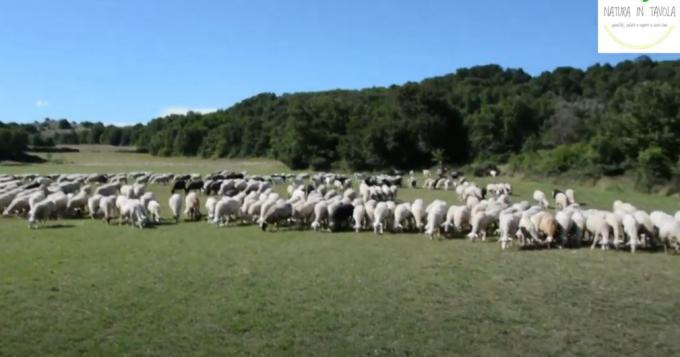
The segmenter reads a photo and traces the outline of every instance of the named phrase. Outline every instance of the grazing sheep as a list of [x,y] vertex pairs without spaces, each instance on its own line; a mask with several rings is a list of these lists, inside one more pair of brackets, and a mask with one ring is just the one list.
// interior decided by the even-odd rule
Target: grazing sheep
[[270,206],[260,222],[260,228],[264,231],[267,229],[268,225],[273,224],[278,228],[279,224],[291,218],[293,213],[292,206],[290,203],[279,201],[274,205]]
[[109,196],[116,195],[119,191],[121,188],[121,184],[119,183],[111,183],[109,184],[103,185],[99,187],[95,190],[95,194],[97,194],[101,196]]
[[47,196],[46,197],[46,192],[43,190],[38,190],[38,191],[31,194],[28,201],[29,203],[29,207],[32,208],[38,203],[44,200]]
[[586,231],[586,218],[583,213],[579,210],[571,210],[571,219],[573,223],[574,229],[574,242],[576,247],[580,247],[584,235]]
[[672,216],[660,211],[655,211],[650,214],[650,218],[658,232],[658,237],[664,247],[665,252],[669,246],[673,247],[677,252],[680,248],[680,223]]
[[3,216],[9,216],[13,214],[17,214],[22,215],[30,210],[30,205],[29,201],[31,195],[22,195],[20,196],[16,196],[6,208],[3,212]]
[[147,211],[148,211],[152,221],[157,224],[160,224],[162,220],[161,215],[161,206],[159,202],[155,200],[152,200],[147,203]]
[[481,241],[485,241],[489,227],[495,221],[496,217],[491,211],[482,210],[477,212],[472,213],[470,221],[472,227],[471,231],[468,235],[468,238],[473,241],[481,237]]
[[329,229],[333,232],[338,231],[349,225],[354,211],[354,206],[349,203],[341,202],[333,211],[332,213],[329,213]]
[[571,231],[572,231],[574,227],[574,223],[572,219],[573,212],[569,211],[560,211],[555,214],[555,220],[559,228],[560,234],[559,238],[561,239],[559,243],[561,247],[567,246],[569,241],[569,235]]
[[132,185],[132,198],[140,198],[145,194],[146,190],[146,185],[142,183],[136,183]]
[[207,213],[207,217],[208,221],[209,221],[213,220],[214,216],[215,207],[217,203],[217,199],[214,197],[208,197],[206,200],[205,206]]
[[616,213],[606,212],[605,217],[606,222],[610,226],[612,230],[611,232],[613,236],[613,244],[616,249],[621,245],[623,241],[622,226],[622,221],[623,213]]
[[109,224],[111,220],[117,216],[117,211],[115,203],[116,203],[117,196],[105,196],[100,199],[99,206],[103,214],[103,219]]
[[549,246],[555,239],[557,232],[557,223],[553,214],[548,212],[541,212],[532,218],[537,228],[539,235],[543,235],[546,237],[543,242]]
[[628,242],[630,246],[631,253],[635,253],[639,240],[639,235],[640,225],[632,214],[624,214],[622,221],[623,226],[623,230],[625,234],[628,238]]
[[466,226],[469,226],[470,220],[470,209],[466,206],[451,206],[447,212],[446,222],[443,224],[444,232],[449,233],[457,232],[462,233]]
[[45,199],[49,199],[55,203],[55,208],[53,214],[58,217],[66,217],[66,210],[68,199],[67,195],[60,191],[48,195],[49,196]]
[[180,194],[174,193],[176,194],[172,194],[168,201],[169,207],[172,213],[172,216],[176,223],[179,222],[180,214],[182,210],[182,199]]
[[314,220],[311,225],[311,227],[314,231],[318,231],[321,227],[323,222],[327,221],[328,213],[328,207],[327,202],[322,200],[317,203],[314,207]]
[[81,190],[79,193],[73,196],[68,199],[66,208],[68,213],[79,215],[79,213],[83,212],[88,203],[89,196],[86,190]]
[[425,226],[425,234],[429,235],[431,240],[438,239],[440,235],[440,228],[445,218],[446,214],[446,203],[442,201],[437,200],[431,205],[427,211],[427,222]]
[[143,194],[139,196],[139,199],[143,206],[146,207],[147,207],[149,201],[155,200],[155,196],[153,192],[144,192]]
[[213,217],[213,223],[219,227],[222,227],[229,224],[230,217],[239,218],[241,211],[241,204],[239,199],[226,196],[217,202],[214,208]]
[[411,211],[409,203],[403,203],[396,206],[394,210],[394,231],[399,232],[404,231],[404,226],[409,227],[411,222],[414,221],[413,215]]
[[376,206],[374,212],[373,228],[375,234],[384,234],[384,228],[386,224],[387,217],[391,214],[389,208],[385,202],[379,202]]
[[184,213],[189,221],[195,221],[199,220],[201,215],[200,210],[200,201],[198,195],[194,192],[189,192],[185,198],[185,209]]
[[540,206],[544,208],[548,208],[549,206],[549,202],[547,201],[545,193],[539,190],[535,190],[533,194],[533,198]]
[[531,219],[532,216],[537,213],[540,212],[541,208],[536,206],[522,212],[519,223],[519,227],[515,235],[520,243],[521,246],[526,246],[529,241],[538,240],[538,234],[536,228],[533,223]]
[[423,231],[424,227],[424,219],[426,214],[424,206],[424,203],[422,199],[416,199],[411,206],[411,211],[413,215],[415,221],[416,229],[421,232]]
[[273,193],[268,195],[266,199],[262,204],[260,208],[260,213],[259,217],[258,222],[261,222],[264,218],[265,213],[266,215],[267,210],[277,202],[280,197],[277,193]]
[[44,222],[53,215],[55,208],[55,203],[48,199],[46,199],[36,204],[29,212],[28,217],[29,228],[37,228],[37,222]]
[[664,221],[659,227],[659,239],[663,242],[665,251],[667,251],[667,247],[672,247],[676,252],[680,251],[680,223],[674,219]]
[[593,240],[591,247],[591,249],[594,249],[598,243],[601,244],[602,250],[608,249],[608,240],[611,233],[611,229],[610,225],[606,222],[606,212],[599,211],[595,210],[586,211],[586,229],[588,233],[592,236]]
[[146,227],[148,223],[148,219],[146,214],[146,210],[139,200],[135,199],[129,199],[125,200],[122,200],[119,207],[120,211],[119,220],[119,224],[122,224],[124,221],[134,227],[135,226],[141,229]]
[[366,209],[364,205],[362,204],[357,204],[359,205],[354,205],[354,210],[352,215],[354,223],[353,227],[355,231],[355,232],[359,233],[361,230],[365,228],[366,224]]
[[577,203],[575,199],[575,194],[573,189],[567,189],[565,190],[565,194],[566,196],[568,201],[568,205],[573,205]]
[[631,204],[623,202],[619,200],[617,200],[613,202],[613,212],[619,212],[632,213],[638,210],[637,209],[637,208]]
[[569,204],[569,200],[565,193],[562,192],[557,190],[553,190],[553,197],[555,201],[555,205],[557,210],[562,210],[566,208]]
[[315,201],[298,200],[297,202],[290,202],[293,207],[293,219],[299,227],[306,225],[313,214],[316,203]]
[[88,198],[87,207],[88,205],[88,211],[91,219],[95,219],[99,210],[100,202],[103,196],[99,194],[96,194]]
[[506,213],[502,213],[499,217],[499,224],[500,236],[499,240],[501,243],[501,247],[503,251],[510,245],[512,241],[512,237],[516,234],[519,228],[519,224],[521,217],[521,212],[508,212]]

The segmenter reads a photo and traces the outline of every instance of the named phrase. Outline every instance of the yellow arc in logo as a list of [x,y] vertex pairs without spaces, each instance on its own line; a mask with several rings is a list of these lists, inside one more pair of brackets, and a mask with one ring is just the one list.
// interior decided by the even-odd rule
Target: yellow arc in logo
[[658,45],[667,39],[675,28],[675,26],[670,26],[666,32],[659,39],[654,42],[649,44],[639,45],[632,45],[625,42],[619,39],[611,30],[609,26],[605,25],[605,30],[608,35],[618,44],[622,46],[630,49],[639,50],[649,49],[654,47]]

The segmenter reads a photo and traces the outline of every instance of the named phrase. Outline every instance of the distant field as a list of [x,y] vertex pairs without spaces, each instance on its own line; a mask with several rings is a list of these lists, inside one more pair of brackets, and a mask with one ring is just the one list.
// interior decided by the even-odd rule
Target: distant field
[[130,152],[135,148],[127,147],[117,147],[102,145],[73,146],[81,151],[74,153],[41,153],[35,154],[50,161],[48,163],[40,164],[21,164],[0,166],[0,173],[39,173],[43,174],[56,173],[79,173],[141,171],[164,172],[194,172],[204,174],[227,168],[238,171],[245,171],[256,174],[288,171],[286,166],[277,161],[262,159],[204,159],[192,157],[157,157],[146,154]]
[[[0,217],[0,355],[296,355],[435,355],[588,355],[680,355],[680,256],[674,254],[579,250],[501,251],[497,242],[474,243],[461,239],[433,242],[418,234],[335,234],[285,230],[264,233],[252,226],[215,227],[204,222],[161,225],[144,231],[84,219],[50,222],[54,227],[29,231],[24,220]],[[0,167],[1,173],[18,173],[151,171],[205,173],[221,169],[246,170],[252,173],[286,172],[284,165],[270,160],[207,160],[192,158],[158,158],[94,147],[79,153],[53,154],[48,164]],[[577,198],[594,207],[609,208],[613,199],[623,199],[646,209],[680,210],[678,199],[632,192],[623,187],[612,190],[576,186]],[[405,200],[442,198],[451,204],[457,202],[453,192],[401,189],[399,198]],[[527,199],[535,188],[550,192],[554,185],[500,178],[514,184],[514,200]],[[166,218],[169,186],[151,186],[163,206]]]

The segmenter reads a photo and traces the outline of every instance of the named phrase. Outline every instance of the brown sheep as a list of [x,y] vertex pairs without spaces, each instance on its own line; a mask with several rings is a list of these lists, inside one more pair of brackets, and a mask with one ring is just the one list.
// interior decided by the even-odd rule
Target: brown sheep
[[549,246],[554,240],[557,234],[557,223],[555,217],[552,213],[547,212],[543,212],[543,213],[540,217],[538,227],[539,234],[545,235],[546,239],[543,241]]

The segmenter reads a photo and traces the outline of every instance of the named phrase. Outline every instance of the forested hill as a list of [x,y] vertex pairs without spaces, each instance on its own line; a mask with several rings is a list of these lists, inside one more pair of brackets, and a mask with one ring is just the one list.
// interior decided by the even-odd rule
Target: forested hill
[[[532,77],[520,69],[506,69],[493,65],[459,69],[455,73],[390,87],[277,95],[265,93],[247,99],[227,109],[204,115],[193,113],[154,119],[144,126],[121,129],[103,127],[102,131],[121,130],[115,137],[120,141],[131,142],[155,155],[194,155],[226,157],[274,157],[294,168],[326,168],[333,164],[359,169],[392,167],[407,168],[431,165],[435,156],[443,155],[445,163],[462,164],[476,161],[511,162],[513,167],[528,170],[540,169],[549,174],[578,169],[594,175],[620,173],[635,167],[643,159],[668,166],[660,175],[670,177],[677,165],[680,149],[680,61],[655,62],[645,57],[615,65],[597,64],[585,70],[564,67]],[[81,139],[116,143],[109,134],[92,137],[81,133]],[[531,155],[539,150],[548,150],[539,159]]]

